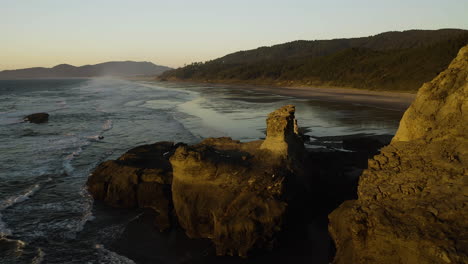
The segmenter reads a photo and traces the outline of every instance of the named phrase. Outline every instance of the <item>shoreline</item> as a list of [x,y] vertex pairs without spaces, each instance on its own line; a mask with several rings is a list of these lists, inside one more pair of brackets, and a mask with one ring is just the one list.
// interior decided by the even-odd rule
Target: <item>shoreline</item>
[[416,97],[416,93],[397,91],[383,91],[369,90],[346,87],[324,86],[292,86],[270,85],[241,84],[231,83],[221,83],[182,81],[176,81],[172,80],[168,81],[153,80],[150,82],[161,83],[181,83],[205,85],[211,85],[217,87],[223,87],[242,90],[248,90],[273,94],[284,96],[289,96],[301,99],[317,100],[322,101],[354,104],[400,111],[405,111],[411,104]]
[[362,90],[354,88],[340,88],[336,87],[332,88],[314,87],[248,87],[239,89],[249,89],[254,91],[271,93],[285,96],[289,96],[304,99],[316,100],[332,102],[347,103],[384,108],[395,110],[405,111],[410,106],[416,95],[408,93],[384,92],[385,91],[379,92],[366,90]]

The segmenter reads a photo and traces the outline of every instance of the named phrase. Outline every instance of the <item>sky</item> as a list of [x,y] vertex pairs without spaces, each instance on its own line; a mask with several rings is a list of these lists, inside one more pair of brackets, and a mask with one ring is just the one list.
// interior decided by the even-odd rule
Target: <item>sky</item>
[[306,40],[344,38],[368,36],[388,31],[399,31],[413,29],[468,28],[468,0],[462,0],[298,0],[194,0],[190,1],[174,0],[26,0],[0,0],[0,70],[40,66],[49,67],[64,63],[78,66],[103,62],[123,60],[150,61],[156,64],[177,67],[194,62],[210,60],[236,51],[252,49],[262,46],[269,46],[300,39]]

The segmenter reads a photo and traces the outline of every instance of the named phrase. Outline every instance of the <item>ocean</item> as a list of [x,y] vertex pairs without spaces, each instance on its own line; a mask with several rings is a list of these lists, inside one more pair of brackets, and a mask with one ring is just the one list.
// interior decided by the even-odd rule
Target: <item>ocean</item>
[[[227,86],[134,81],[101,78],[89,79],[0,80],[0,263],[135,263],[125,251],[114,245],[125,231],[126,225],[140,216],[141,212],[133,210],[117,210],[93,201],[85,187],[88,175],[100,162],[116,158],[132,147],[160,141],[195,143],[204,138],[226,136],[243,141],[265,138],[265,120],[268,113],[285,104],[296,104],[298,124],[306,134],[315,137],[357,134],[394,134],[403,112],[359,105],[308,100],[251,91],[245,89]],[[176,250],[166,249],[159,263],[183,263],[189,261],[195,250],[189,249],[196,246],[181,234],[176,234],[185,246]],[[44,124],[34,124],[23,122],[23,116],[39,112],[50,113],[49,122]],[[312,144],[308,147],[318,147]]]

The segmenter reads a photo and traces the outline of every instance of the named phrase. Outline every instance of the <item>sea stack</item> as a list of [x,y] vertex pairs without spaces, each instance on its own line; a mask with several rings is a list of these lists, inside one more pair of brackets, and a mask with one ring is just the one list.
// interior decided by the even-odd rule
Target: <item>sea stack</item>
[[[281,229],[282,219],[286,209],[287,203],[285,198],[288,184],[299,173],[293,169],[299,167],[291,163],[295,160],[288,159],[287,156],[295,156],[291,152],[293,147],[301,153],[304,146],[295,135],[295,129],[294,106],[287,105],[270,114],[267,123],[267,136],[265,141],[256,141],[244,143],[227,138],[213,138],[207,139],[196,145],[179,147],[170,160],[173,168],[173,180],[172,189],[174,206],[180,225],[185,229],[188,236],[194,238],[210,238],[214,243],[218,255],[232,255],[247,256],[248,251],[253,248],[266,247],[271,247],[274,240],[275,233]],[[301,143],[302,149],[298,148]]]
[[291,105],[287,105],[269,114],[267,120],[267,136],[260,148],[269,151],[275,155],[285,158],[291,158],[304,153],[304,144],[299,134],[299,130],[295,116],[295,106]]
[[252,248],[272,248],[276,233],[281,230],[283,218],[288,204],[297,193],[299,176],[304,174],[300,168],[305,150],[294,115],[295,109],[293,105],[287,105],[271,113],[267,121],[267,138],[263,140],[242,143],[230,138],[208,138],[196,145],[174,144],[170,142],[162,142],[138,147],[128,151],[118,159],[101,163],[90,176],[87,183],[89,191],[95,199],[104,201],[111,206],[128,208],[139,207],[152,208],[159,214],[156,223],[162,231],[170,226],[170,219],[174,216],[190,238],[207,238],[212,240],[216,248],[217,255],[236,255],[245,257]]
[[468,169],[468,46],[464,46],[445,71],[439,74],[435,79],[421,87],[415,100],[404,115],[397,133],[389,146],[383,148],[380,154],[369,160],[369,168],[363,172],[359,182],[358,199],[353,201],[347,201],[329,215],[330,222],[329,229],[337,248],[335,263],[468,263],[468,244],[467,240],[468,220],[468,191],[467,187]]

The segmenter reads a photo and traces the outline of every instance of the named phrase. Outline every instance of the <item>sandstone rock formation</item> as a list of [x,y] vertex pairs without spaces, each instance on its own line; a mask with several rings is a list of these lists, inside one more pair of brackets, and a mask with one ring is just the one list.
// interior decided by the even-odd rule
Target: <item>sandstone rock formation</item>
[[291,105],[287,105],[270,114],[267,123],[267,136],[265,140],[244,143],[228,138],[209,138],[193,146],[163,142],[138,147],[129,151],[116,160],[112,160],[101,163],[90,176],[87,183],[89,192],[98,200],[103,200],[111,206],[128,208],[137,207],[151,207],[160,214],[157,220],[161,230],[169,226],[170,211],[173,205],[177,220],[190,238],[208,238],[213,241],[218,255],[235,255],[246,256],[250,249],[258,247],[272,247],[275,233],[280,230],[287,204],[296,193],[297,189],[291,190],[291,186],[298,186],[301,166],[300,162],[304,153],[304,148],[294,116],[295,108]]
[[25,116],[23,120],[27,122],[34,123],[38,124],[48,122],[49,114],[45,113],[35,113],[27,116]]
[[432,81],[423,85],[413,103],[404,115],[397,133],[389,146],[382,149],[380,154],[369,160],[369,167],[361,176],[358,189],[358,200],[347,201],[329,215],[330,222],[329,229],[336,243],[337,251],[334,263],[468,263],[468,90],[468,46],[464,46],[447,69]]
[[267,120],[267,137],[259,148],[268,150],[276,156],[279,156],[285,158],[294,158],[301,157],[304,153],[304,144],[299,133],[299,129],[295,117],[295,107],[292,105],[287,105],[269,114]]
[[170,226],[170,214],[172,206],[172,201],[170,187],[172,180],[172,169],[169,159],[179,145],[175,145],[171,142],[159,142],[154,144],[139,146],[128,151],[116,160],[111,160],[101,163],[92,173],[88,179],[87,186],[90,193],[95,200],[103,200],[108,204],[114,207],[127,208],[135,208],[137,207],[154,209],[159,215],[156,219],[157,225],[162,231]]
[[297,156],[291,151],[294,149],[302,154],[304,147],[295,131],[294,106],[287,105],[270,114],[267,123],[267,136],[265,141],[258,141],[243,143],[227,138],[211,138],[193,146],[180,146],[170,159],[173,169],[173,180],[172,189],[174,206],[180,225],[185,229],[188,236],[194,238],[210,238],[214,242],[218,255],[235,255],[246,256],[249,250],[255,247],[270,247],[276,232],[280,230],[283,216],[287,205],[287,190],[289,182],[293,181],[297,174],[296,167],[288,157]]

